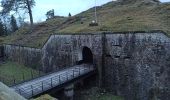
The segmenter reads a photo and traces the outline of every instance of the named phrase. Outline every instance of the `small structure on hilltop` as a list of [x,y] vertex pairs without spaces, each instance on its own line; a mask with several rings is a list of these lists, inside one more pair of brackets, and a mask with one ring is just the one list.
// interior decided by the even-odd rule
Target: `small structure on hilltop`
[[96,2],[96,0],[95,1],[95,5],[94,9],[95,7],[94,16],[95,20],[94,20],[88,25],[91,26],[98,26],[97,11]]
[[98,26],[98,23],[94,20],[88,25],[91,26]]

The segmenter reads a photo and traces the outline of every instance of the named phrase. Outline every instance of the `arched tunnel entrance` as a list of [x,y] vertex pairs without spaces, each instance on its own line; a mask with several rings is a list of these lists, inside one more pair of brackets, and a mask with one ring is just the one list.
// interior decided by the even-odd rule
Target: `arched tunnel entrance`
[[82,57],[80,61],[79,60],[77,64],[79,65],[85,63],[93,63],[93,55],[91,50],[89,50],[91,49],[87,47],[83,47],[82,53]]
[[93,55],[91,51],[88,47],[84,47],[82,52],[83,62],[86,63],[93,63]]

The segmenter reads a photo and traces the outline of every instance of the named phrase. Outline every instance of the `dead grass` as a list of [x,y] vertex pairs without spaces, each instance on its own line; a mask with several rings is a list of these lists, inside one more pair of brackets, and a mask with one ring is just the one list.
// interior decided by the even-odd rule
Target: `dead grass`
[[55,98],[54,98],[47,94],[43,95],[37,98],[33,99],[30,100],[59,100]]

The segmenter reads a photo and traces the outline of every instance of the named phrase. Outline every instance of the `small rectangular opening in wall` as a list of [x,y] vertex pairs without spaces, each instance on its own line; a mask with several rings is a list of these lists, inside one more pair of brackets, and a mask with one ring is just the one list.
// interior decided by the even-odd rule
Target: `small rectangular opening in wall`
[[62,50],[59,52],[63,52],[62,53],[66,51]]
[[110,54],[106,54],[105,57],[111,57],[111,55]]
[[132,57],[128,56],[125,56],[124,59],[130,59]]
[[110,44],[113,46],[122,47],[122,45],[118,42],[114,42],[114,41]]
[[120,58],[120,56],[116,56],[118,55],[114,56],[114,58]]
[[71,44],[68,42],[63,43],[66,45],[67,45]]
[[121,45],[117,44],[116,44],[112,46],[123,47]]

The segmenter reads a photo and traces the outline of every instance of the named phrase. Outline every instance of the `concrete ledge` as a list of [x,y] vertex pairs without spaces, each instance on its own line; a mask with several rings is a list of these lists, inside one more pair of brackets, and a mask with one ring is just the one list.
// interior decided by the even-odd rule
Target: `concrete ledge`
[[21,96],[5,85],[1,82],[0,83],[0,100],[27,100]]

